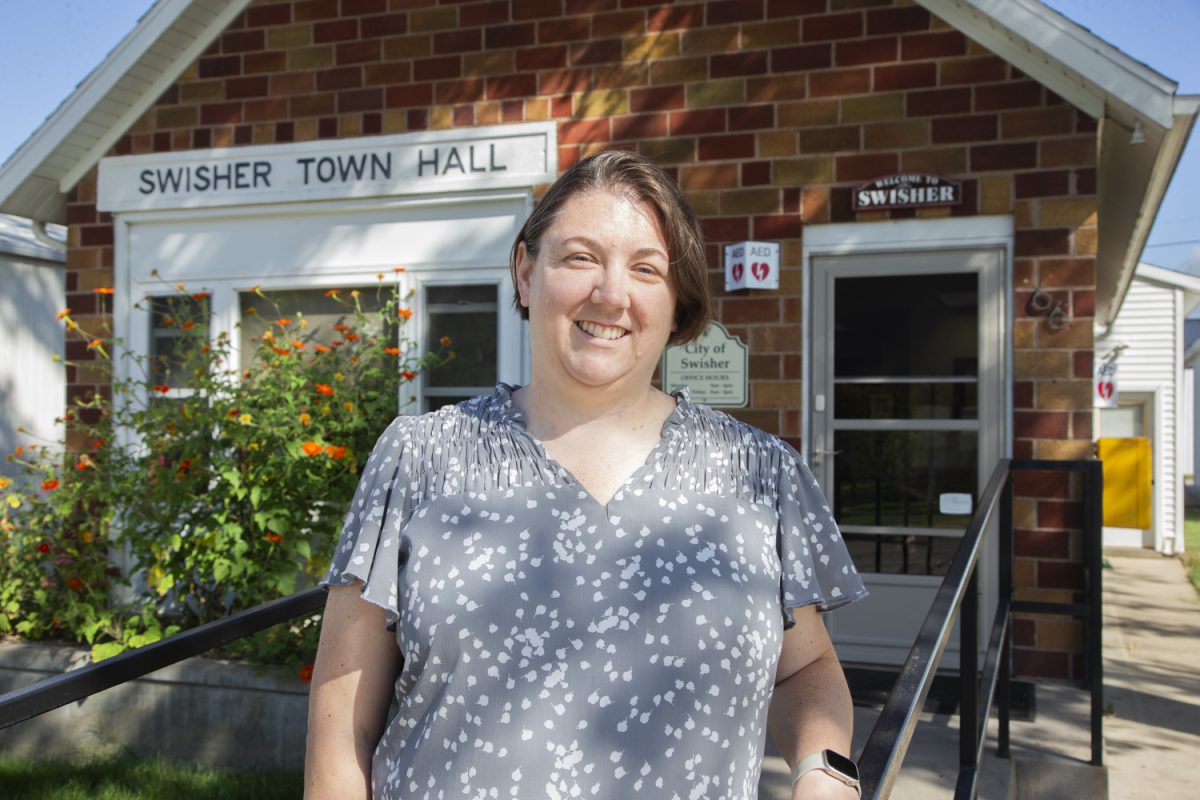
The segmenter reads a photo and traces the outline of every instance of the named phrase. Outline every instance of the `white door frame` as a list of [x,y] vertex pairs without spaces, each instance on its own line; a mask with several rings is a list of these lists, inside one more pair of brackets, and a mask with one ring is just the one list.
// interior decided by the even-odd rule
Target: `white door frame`
[[[980,338],[980,408],[992,406],[991,418],[1002,427],[991,436],[981,427],[979,477],[981,490],[999,457],[1012,457],[1012,381],[1009,367],[1012,363],[1012,270],[1014,226],[1011,215],[955,218],[901,220],[872,223],[843,223],[805,227],[803,249],[805,275],[804,380],[808,390],[802,394],[802,451],[811,459],[815,427],[813,423],[814,299],[814,260],[831,256],[899,253],[1000,250],[999,275],[985,276],[980,295],[980,320],[993,330],[991,336]],[[987,631],[998,597],[998,539],[993,534],[981,558],[980,585],[981,589],[980,630]],[[863,644],[839,647],[845,660],[877,660],[880,648]],[[984,398],[982,389],[989,384],[998,387],[998,397]]]

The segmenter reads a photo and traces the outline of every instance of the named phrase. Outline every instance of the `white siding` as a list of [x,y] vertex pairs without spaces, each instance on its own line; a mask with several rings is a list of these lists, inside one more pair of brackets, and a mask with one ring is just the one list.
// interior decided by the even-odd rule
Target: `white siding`
[[[1182,338],[1179,291],[1134,278],[1109,337],[1097,344],[1097,357],[1103,357],[1115,344],[1127,345],[1118,360],[1118,390],[1121,395],[1134,391],[1155,392],[1160,406],[1152,410],[1153,449],[1155,468],[1154,504],[1152,523],[1156,548],[1161,549],[1165,538],[1181,532],[1178,510],[1182,497],[1182,472],[1178,469],[1179,461],[1176,413],[1182,392],[1179,382],[1182,371]],[[1103,437],[1106,433],[1101,429],[1098,435]]]
[[[54,420],[62,415],[65,405],[65,369],[62,363],[55,363],[52,358],[64,352],[63,325],[54,318],[65,302],[64,269],[60,266],[0,253],[0,454],[10,453],[19,444],[28,444],[40,438],[55,440],[61,435],[61,427]],[[16,477],[22,472],[4,459],[0,459],[0,473]],[[30,433],[18,434],[17,427],[22,427]]]

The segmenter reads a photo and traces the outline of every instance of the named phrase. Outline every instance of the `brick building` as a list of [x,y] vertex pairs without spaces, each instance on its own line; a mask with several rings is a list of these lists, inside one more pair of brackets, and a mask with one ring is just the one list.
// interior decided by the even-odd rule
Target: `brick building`
[[[830,620],[843,660],[886,664],[902,657],[967,517],[962,513],[1002,456],[1079,459],[1092,453],[1093,330],[1111,323],[1195,116],[1195,100],[1175,97],[1175,85],[1034,0],[159,0],[134,30],[0,171],[0,211],[69,225],[67,303],[84,322],[98,287],[116,286],[113,328],[142,353],[163,346],[130,299],[171,290],[177,280],[211,293],[214,330],[233,330],[246,292],[257,284],[304,304],[332,286],[371,285],[381,271],[414,293],[419,343],[453,329],[465,366],[417,385],[423,407],[528,377],[522,324],[511,310],[506,248],[533,203],[558,171],[598,148],[634,148],[671,170],[704,220],[718,322],[747,349],[746,403],[730,412],[791,441],[811,459],[874,595]],[[1018,482],[1016,587],[1023,598],[1069,601],[1081,588],[1078,487],[1065,478],[1033,474]],[[1079,628],[1059,618],[1023,618],[1017,626],[1017,668],[1023,674],[1064,677],[1079,675]],[[778,244],[777,288],[726,290],[725,245],[746,241]],[[80,367],[69,374],[68,396],[103,389]],[[985,600],[996,593],[995,555],[987,555],[982,583]],[[742,386],[737,364],[715,382]]]

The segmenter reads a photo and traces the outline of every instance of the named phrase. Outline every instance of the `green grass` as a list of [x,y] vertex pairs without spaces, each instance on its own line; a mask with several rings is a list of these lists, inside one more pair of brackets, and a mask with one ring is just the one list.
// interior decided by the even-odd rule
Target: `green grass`
[[274,771],[270,772],[205,770],[158,760],[123,756],[86,763],[33,762],[0,757],[0,795],[7,800],[168,800],[292,800],[302,796],[302,775],[298,772]]
[[1183,560],[1188,569],[1189,580],[1200,592],[1200,508],[1188,508],[1185,512],[1185,551]]

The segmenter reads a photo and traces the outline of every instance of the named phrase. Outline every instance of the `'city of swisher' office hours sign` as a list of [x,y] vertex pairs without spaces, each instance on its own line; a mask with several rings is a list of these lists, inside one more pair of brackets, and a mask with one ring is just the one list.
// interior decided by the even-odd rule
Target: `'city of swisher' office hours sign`
[[927,174],[913,173],[883,177],[857,187],[852,191],[852,207],[854,211],[950,206],[960,205],[962,198],[961,182]]
[[121,211],[221,206],[358,197],[405,195],[468,189],[511,188],[549,182],[555,178],[557,162],[556,129],[554,123],[529,123],[443,131],[104,158],[100,163],[97,208],[103,211]]
[[690,388],[690,397],[694,401],[717,407],[745,407],[748,402],[748,347],[736,337],[729,334],[720,323],[711,321],[700,338],[690,343],[666,348],[662,363],[662,387],[667,392],[686,386]]

